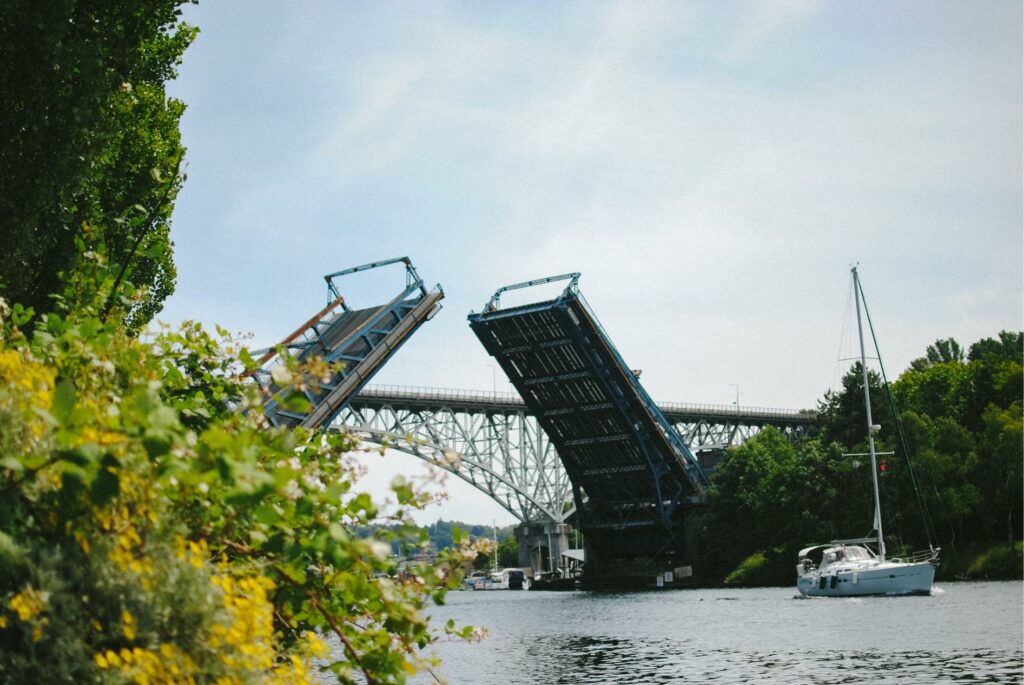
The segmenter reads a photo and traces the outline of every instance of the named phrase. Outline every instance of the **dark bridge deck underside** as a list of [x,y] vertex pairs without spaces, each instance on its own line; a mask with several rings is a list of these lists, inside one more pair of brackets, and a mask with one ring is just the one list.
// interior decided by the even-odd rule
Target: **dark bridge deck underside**
[[556,448],[573,485],[580,525],[587,541],[588,574],[602,566],[607,569],[625,562],[669,556],[680,562],[686,555],[684,527],[686,504],[702,503],[708,479],[691,453],[620,356],[579,294],[569,293],[549,302],[470,315],[471,327],[491,355],[495,357]]

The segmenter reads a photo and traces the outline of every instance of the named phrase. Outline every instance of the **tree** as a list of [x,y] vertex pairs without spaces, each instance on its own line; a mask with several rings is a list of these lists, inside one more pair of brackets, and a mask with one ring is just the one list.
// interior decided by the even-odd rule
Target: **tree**
[[498,556],[498,565],[504,568],[511,567],[517,567],[519,564],[519,546],[516,536],[510,535],[502,540],[499,544],[497,552]]
[[973,361],[1013,361],[1019,364],[1024,364],[1024,332],[1013,332],[1003,330],[998,335],[998,339],[985,338],[971,345],[968,354],[968,360]]
[[959,420],[963,419],[971,392],[971,367],[959,361],[928,364],[925,368],[912,368],[900,376],[892,385],[897,404],[901,409],[910,410],[936,418],[941,417],[951,417]]
[[147,322],[173,290],[175,277],[168,222],[180,181],[178,165],[183,154],[177,125],[185,106],[166,97],[163,83],[172,77],[183,53],[196,34],[195,29],[178,22],[182,0],[115,1],[69,0],[39,3],[32,0],[2,0],[0,12],[0,91],[6,96],[0,124],[4,144],[0,151],[0,231],[5,249],[0,255],[0,290],[8,301],[32,307],[39,313],[54,310],[54,296],[62,293],[71,273],[82,266],[77,241],[83,230],[93,230],[113,264],[131,272],[131,282],[149,292],[121,312],[133,329]]
[[1024,433],[1024,420],[1022,416],[1022,403],[1018,400],[1005,410],[990,404],[983,417],[985,427],[981,440],[981,449],[987,458],[977,464],[977,480],[981,482],[986,498],[1001,520],[996,524],[1003,528],[1011,545],[1021,530],[1024,504],[1024,442],[1021,438]]
[[[886,468],[878,474],[886,540],[894,553],[922,548],[927,542],[948,546],[1018,537],[1024,525],[1024,428],[1021,395],[1024,391],[1023,334],[1002,331],[997,339],[987,338],[971,345],[967,362],[954,340],[937,341],[925,356],[891,385],[906,445],[902,439],[878,374],[868,373],[873,422],[883,427],[875,436],[876,448]],[[706,564],[712,567],[710,578],[719,582],[730,570],[762,582],[789,582],[792,576],[791,555],[803,543],[867,534],[872,520],[873,497],[868,457],[856,455],[867,451],[867,422],[864,408],[863,377],[859,362],[843,377],[841,390],[828,392],[819,404],[820,428],[816,437],[794,447],[776,431],[766,430],[726,454],[713,473],[709,504],[705,513],[702,548]],[[912,461],[916,475],[906,465]]]
[[[830,390],[826,392],[824,399],[819,402],[820,430],[821,441],[826,445],[835,442],[851,449],[866,442],[867,430],[867,422],[864,404],[862,365],[857,361],[842,378],[842,389],[838,392]],[[886,433],[892,435],[895,431],[891,412],[885,398],[880,376],[869,369],[868,376],[873,421],[884,426]]]

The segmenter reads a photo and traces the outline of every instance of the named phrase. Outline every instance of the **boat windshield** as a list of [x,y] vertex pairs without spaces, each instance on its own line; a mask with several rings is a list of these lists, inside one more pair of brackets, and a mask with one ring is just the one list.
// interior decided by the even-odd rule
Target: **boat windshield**
[[867,549],[858,546],[848,547],[844,546],[839,548],[833,548],[826,550],[823,556],[823,564],[830,564],[848,560],[856,561],[863,560],[869,560],[873,558],[871,554]]

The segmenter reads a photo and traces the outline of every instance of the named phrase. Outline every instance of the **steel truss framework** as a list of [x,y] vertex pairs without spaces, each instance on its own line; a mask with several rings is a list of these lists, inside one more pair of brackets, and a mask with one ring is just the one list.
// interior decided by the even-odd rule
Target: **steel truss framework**
[[473,409],[455,404],[444,404],[428,407],[404,405],[384,399],[367,399],[360,394],[340,413],[333,426],[361,435],[365,441],[414,455],[451,472],[488,495],[521,521],[548,521],[563,522],[572,512],[572,492],[570,482],[552,445],[535,420],[521,410],[498,409],[481,406]]
[[[368,386],[338,415],[332,426],[359,434],[365,441],[411,454],[449,471],[486,493],[522,522],[552,521],[561,524],[575,511],[571,483],[551,442],[518,396],[504,393],[379,386]],[[766,409],[739,408],[711,405],[661,404],[662,411],[693,452],[723,449],[749,440],[767,425],[775,426],[793,440],[799,440],[816,419],[814,414]]]
[[[260,351],[259,367],[252,375],[268,394],[263,411],[272,425],[300,426],[313,429],[329,424],[350,399],[421,325],[437,313],[444,294],[440,286],[429,292],[407,256],[354,267],[326,275],[329,299],[327,306],[312,317],[274,348]],[[384,304],[358,310],[350,309],[336,287],[335,278],[399,263],[404,264],[406,273],[404,290]],[[288,391],[278,385],[275,374],[293,356],[301,360],[313,356],[322,358],[331,368],[329,382],[305,383],[304,394],[310,408],[295,409],[290,407],[286,399]]]

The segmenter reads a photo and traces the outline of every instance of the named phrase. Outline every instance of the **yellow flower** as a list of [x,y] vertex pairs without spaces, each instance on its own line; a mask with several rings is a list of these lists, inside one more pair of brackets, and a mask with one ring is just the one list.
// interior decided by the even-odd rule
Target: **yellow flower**
[[40,438],[48,429],[48,425],[33,409],[50,411],[52,406],[55,372],[26,357],[14,350],[0,350],[0,387],[7,391],[2,399],[10,403],[12,409],[22,414],[23,424],[32,438]]
[[125,639],[131,641],[135,639],[136,635],[136,624],[133,615],[125,609],[122,614],[123,628],[122,628]]
[[27,586],[26,589],[13,597],[9,602],[9,606],[17,613],[20,620],[24,621],[28,621],[39,614],[44,610],[46,602],[48,598],[47,594],[33,589]]
[[327,648],[324,642],[320,640],[317,635],[310,631],[306,631],[304,635],[306,643],[306,650],[309,655],[313,657],[320,658],[326,657],[328,652]]

